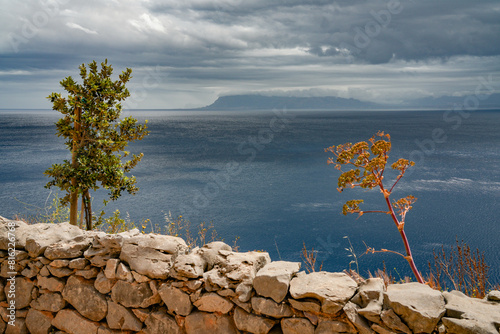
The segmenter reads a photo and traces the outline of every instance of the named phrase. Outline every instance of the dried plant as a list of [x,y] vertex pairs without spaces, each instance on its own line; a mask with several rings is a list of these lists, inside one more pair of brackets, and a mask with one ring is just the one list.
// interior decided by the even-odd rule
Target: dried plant
[[430,272],[427,280],[429,285],[434,288],[440,290],[446,290],[450,288],[461,291],[470,297],[483,298],[486,294],[488,286],[488,275],[489,267],[485,261],[485,255],[478,250],[472,252],[468,245],[463,241],[459,242],[457,238],[455,246],[451,246],[447,252],[443,245],[439,251],[433,250],[433,264],[428,263]]
[[[224,241],[219,236],[213,222],[208,223],[202,222],[195,226],[195,233],[192,232],[191,226],[191,222],[181,216],[174,218],[170,211],[164,214],[166,225],[163,230],[160,227],[152,228],[152,231],[158,233],[162,233],[173,236],[180,237],[184,239],[189,249],[192,249],[198,246],[202,246],[208,243],[216,241]],[[236,244],[240,237],[236,237],[233,243],[233,250],[238,252],[239,248]]]
[[[306,248],[306,246],[304,242],[303,245],[302,252],[301,256],[305,266],[305,268],[308,273],[315,272],[316,272],[317,252],[312,247],[310,251]],[[321,271],[323,266],[323,262],[321,264],[318,271]]]
[[[367,142],[349,143],[342,145],[328,147],[325,151],[333,153],[336,158],[329,158],[328,164],[333,164],[335,168],[342,172],[338,180],[338,191],[341,192],[346,188],[353,188],[358,187],[366,189],[378,188],[383,195],[387,206],[387,210],[378,210],[362,211],[359,206],[364,200],[353,200],[347,201],[343,208],[343,215],[357,213],[359,217],[365,213],[382,213],[390,215],[398,230],[404,243],[406,255],[394,252],[395,253],[403,256],[408,262],[418,282],[423,283],[425,282],[416,266],[404,228],[406,215],[416,200],[416,198],[410,195],[404,198],[391,202],[390,196],[393,190],[403,176],[409,167],[414,166],[414,162],[406,159],[399,159],[391,165],[391,168],[399,172],[394,182],[390,188],[386,188],[383,182],[385,172],[391,148],[390,135],[383,132],[379,132]],[[347,171],[342,170],[342,165],[352,165],[354,168]],[[385,249],[381,252],[390,252]],[[372,248],[370,252],[376,252]]]

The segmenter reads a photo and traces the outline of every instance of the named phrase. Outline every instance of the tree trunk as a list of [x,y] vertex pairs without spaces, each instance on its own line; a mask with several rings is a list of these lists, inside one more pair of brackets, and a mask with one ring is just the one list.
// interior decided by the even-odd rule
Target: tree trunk
[[[75,106],[75,116],[73,137],[72,158],[72,168],[74,169],[78,168],[77,152],[78,148],[79,135],[81,127],[80,124],[81,114],[81,110],[79,106]],[[73,189],[70,196],[70,225],[77,225],[78,209],[78,195],[77,182],[76,177],[72,177],[71,181]]]
[[87,189],[83,191],[82,197],[84,197],[85,209],[86,230],[92,230],[93,226],[92,225],[92,215],[91,202],[91,198],[89,194],[88,189]]
[[79,224],[80,229],[83,229],[84,227],[85,208],[85,200],[84,196],[82,196],[81,207],[80,217]]

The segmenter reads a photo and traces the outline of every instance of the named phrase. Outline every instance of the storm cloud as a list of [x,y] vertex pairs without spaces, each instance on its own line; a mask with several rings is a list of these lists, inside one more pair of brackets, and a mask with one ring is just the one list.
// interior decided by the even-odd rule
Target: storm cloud
[[211,103],[220,95],[257,92],[268,94],[309,95],[332,95],[378,102],[397,103],[411,97],[470,94],[477,85],[478,78],[492,75],[495,81],[500,81],[500,2],[496,0],[475,1],[469,0],[370,0],[331,1],[321,0],[190,0],[108,1],[29,0],[21,2],[2,1],[0,47],[0,108],[50,108],[45,98],[50,92],[60,90],[58,83],[62,78],[71,75],[77,78],[79,64],[108,59],[117,72],[129,67],[133,69],[134,78],[130,84],[133,99],[129,107],[144,108],[178,108],[203,106]]

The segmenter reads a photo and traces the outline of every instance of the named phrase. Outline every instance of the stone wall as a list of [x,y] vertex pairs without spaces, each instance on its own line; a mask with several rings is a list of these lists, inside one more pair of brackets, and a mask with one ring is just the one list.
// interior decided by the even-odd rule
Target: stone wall
[[11,333],[185,333],[189,334],[244,333],[326,334],[333,333],[499,333],[500,319],[500,291],[493,291],[483,300],[469,298],[458,292],[440,292],[417,283],[391,285],[386,289],[381,279],[369,279],[358,284],[344,273],[317,272],[308,274],[300,270],[300,263],[294,262],[272,261],[266,252],[233,252],[229,246],[221,242],[213,242],[200,248],[189,250],[183,240],[176,237],[141,233],[137,230],[112,235],[101,232],[87,232],[68,224],[44,224],[30,225],[0,217],[0,332]]

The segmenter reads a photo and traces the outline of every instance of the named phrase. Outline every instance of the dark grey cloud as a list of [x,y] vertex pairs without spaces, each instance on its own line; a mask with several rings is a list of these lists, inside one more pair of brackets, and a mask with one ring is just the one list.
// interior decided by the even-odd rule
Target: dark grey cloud
[[[334,94],[364,99],[400,101],[408,96],[421,96],[451,94],[467,94],[474,86],[469,79],[484,75],[500,75],[500,2],[493,0],[474,1],[470,0],[370,0],[333,1],[329,0],[188,0],[96,1],[77,2],[66,0],[27,0],[20,3],[2,1],[0,48],[0,107],[47,105],[39,101],[50,92],[59,88],[57,83],[68,74],[78,77],[78,65],[107,58],[118,71],[130,66],[134,71],[130,89],[143,93],[147,85],[147,98],[137,99],[137,107],[178,107],[208,104],[219,95],[235,92],[285,92]],[[144,84],[153,74],[158,81],[154,87]],[[31,89],[32,94],[26,99],[24,92]]]

